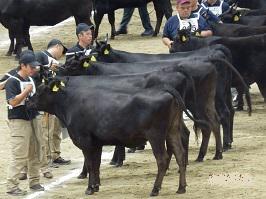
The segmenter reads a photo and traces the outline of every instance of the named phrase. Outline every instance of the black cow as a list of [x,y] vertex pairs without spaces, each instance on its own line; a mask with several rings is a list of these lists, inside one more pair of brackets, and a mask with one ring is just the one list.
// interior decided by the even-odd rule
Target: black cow
[[254,16],[243,16],[239,13],[238,12],[234,14],[228,14],[223,16],[222,19],[224,23],[233,23],[245,25],[254,26],[262,26],[266,25],[266,15]]
[[[233,64],[240,73],[244,78],[249,85],[255,82],[258,86],[261,93],[265,102],[266,94],[266,80],[265,82],[266,67],[264,66],[265,62],[265,57],[266,45],[265,41],[266,37],[266,33],[261,35],[257,35],[245,37],[236,37],[238,38],[230,37],[219,37],[201,38],[193,37],[187,38],[186,42],[180,41],[178,37],[174,42],[172,48],[172,52],[183,51],[187,51],[201,48],[202,47],[211,45],[216,44],[222,44],[226,46],[231,50],[233,59]],[[241,97],[243,93],[243,87],[237,83],[235,78],[233,78],[239,93]],[[243,103],[241,108],[240,106],[239,109],[243,109]]]
[[238,7],[244,8],[255,9],[263,9],[265,8],[266,10],[266,4],[265,0],[230,0],[227,2],[231,5],[232,4],[237,3]]
[[156,14],[157,20],[154,34],[152,35],[156,36],[159,32],[163,17],[165,15],[167,19],[172,16],[172,7],[170,1],[171,0],[96,0],[95,3],[96,14],[94,15],[94,19],[96,27],[95,32],[95,37],[97,37],[100,24],[104,14],[108,14],[108,18],[109,22],[111,25],[111,39],[114,39],[115,35],[115,15],[114,11],[119,8],[136,7],[142,6],[146,4],[151,1],[153,1],[154,7]]
[[88,187],[85,193],[89,195],[99,191],[100,181],[99,171],[101,159],[102,145],[116,145],[135,146],[148,140],[151,144],[152,149],[158,166],[158,171],[154,186],[150,195],[155,196],[159,194],[163,178],[166,172],[168,157],[165,147],[165,142],[169,150],[173,151],[179,166],[180,174],[178,193],[185,193],[186,181],[186,164],[183,147],[181,141],[181,135],[179,130],[182,118],[182,112],[184,108],[180,95],[173,89],[168,86],[168,88],[139,89],[115,88],[110,87],[106,88],[100,86],[104,77],[95,77],[94,81],[97,86],[89,89],[75,86],[77,81],[86,81],[90,78],[78,77],[67,77],[63,83],[67,86],[62,87],[62,82],[58,81],[53,81],[48,85],[41,85],[37,90],[37,94],[28,102],[28,107],[37,108],[38,110],[48,112],[57,116],[65,125],[74,144],[81,149],[85,157],[86,164],[89,172],[89,178]]
[[[77,4],[77,1],[73,0],[64,0],[66,1],[58,0],[1,0],[0,5],[0,22],[8,29],[10,34],[16,38],[17,46],[17,55],[20,55],[24,39],[28,48],[32,50],[32,46],[30,40],[29,30],[30,26],[34,25],[38,26],[49,25],[54,25],[66,19],[71,16],[74,16],[76,23],[77,24],[81,22],[92,24],[90,20],[90,14],[92,10],[92,0],[80,0]],[[12,54],[12,52],[8,52],[8,54]],[[12,47],[9,48],[12,49]]]
[[258,34],[262,34],[266,33],[266,26],[250,26],[238,24],[230,24],[222,23],[224,24],[218,23],[220,24],[214,23],[210,23],[213,33],[213,35],[218,36],[238,37],[249,36]]
[[[211,57],[222,58],[228,59],[228,61],[231,61],[231,55],[230,51],[226,48],[220,45],[206,48],[195,51],[186,52],[169,54],[159,54],[157,55],[141,53],[130,53],[122,51],[115,50],[111,48],[109,44],[108,45],[106,41],[104,42],[97,43],[97,47],[99,55],[97,59],[102,61],[109,62],[118,62],[122,59],[122,62],[130,62],[151,61],[155,62],[159,60],[174,60],[178,58],[186,57],[201,56],[211,55]],[[231,69],[222,67],[219,63],[215,63],[219,78],[217,87],[216,100],[216,105],[219,116],[220,117],[224,132],[224,150],[231,149],[231,143],[233,140],[233,122],[234,112],[230,96],[231,96],[230,87],[231,83]],[[98,66],[99,73],[104,72],[110,72],[110,65],[107,67],[102,69]],[[246,90],[247,94],[247,98],[249,109],[251,112],[251,107],[248,90]],[[114,72],[120,71],[129,70],[129,69],[115,68]],[[133,70],[137,70],[138,64],[137,62]],[[241,80],[241,87],[243,83]],[[246,85],[244,82],[244,87]],[[224,65],[225,63],[221,64]]]
[[[211,61],[215,62],[217,65],[216,61],[221,61],[224,65],[225,60],[213,59],[209,58],[205,55],[201,57],[192,56],[185,59],[174,59],[162,61],[145,62],[129,63],[95,63],[87,61],[83,61],[80,65],[75,63],[70,65],[71,66],[66,66],[66,74],[77,75],[85,74],[90,75],[104,75],[138,73],[149,72],[154,70],[167,68],[171,67],[178,71],[185,72],[190,75],[191,75],[195,82],[196,86],[196,95],[198,100],[203,102],[200,104],[191,104],[192,100],[191,97],[194,92],[190,91],[191,94],[187,96],[185,101],[187,106],[194,115],[198,106],[200,109],[201,119],[210,118],[216,117],[212,115],[206,117],[206,113],[208,115],[207,107],[211,107],[208,100],[205,100],[206,97],[211,98],[213,91],[209,87],[213,80],[208,80],[208,77],[215,75],[208,73],[212,73],[216,70]],[[209,129],[208,133],[204,133],[206,137],[204,135],[199,156],[197,159],[198,161],[202,161],[206,153],[205,148],[207,148],[208,142],[205,141],[205,137],[207,140],[211,129]],[[213,127],[212,129],[215,135],[216,139],[216,145],[217,149],[215,159],[219,159],[220,155],[220,150],[219,131]],[[226,85],[228,76],[225,72],[223,75],[225,81],[220,81],[220,84]],[[229,132],[225,134],[229,134],[230,129],[229,124],[231,122],[227,122],[228,129],[224,126],[227,132]],[[213,121],[209,121],[209,123],[214,123],[216,124],[211,126],[220,126],[218,121],[218,125],[215,120]],[[227,71],[227,67],[221,67],[220,66],[221,70]],[[227,119],[231,117],[225,113],[220,117],[228,116]],[[214,52],[208,51],[214,55],[215,57]],[[181,63],[182,67],[179,66]]]

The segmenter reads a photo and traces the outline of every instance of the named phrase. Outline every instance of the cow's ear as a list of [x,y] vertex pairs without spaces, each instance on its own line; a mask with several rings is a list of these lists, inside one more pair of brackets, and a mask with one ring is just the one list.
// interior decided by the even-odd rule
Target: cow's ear
[[59,80],[53,80],[50,84],[50,91],[55,92],[57,92],[61,89],[59,88],[65,87],[65,83],[63,81]]
[[179,35],[179,40],[183,43],[187,42],[189,39],[190,38],[186,35]]
[[236,12],[238,13],[234,14],[233,19],[234,22],[238,22],[239,21],[241,16],[240,12]]

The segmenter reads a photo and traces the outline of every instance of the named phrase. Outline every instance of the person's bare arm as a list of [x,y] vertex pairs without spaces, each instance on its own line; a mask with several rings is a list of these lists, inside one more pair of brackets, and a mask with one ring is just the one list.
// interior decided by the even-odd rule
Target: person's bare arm
[[212,31],[210,30],[205,30],[201,31],[201,36],[204,37],[208,37],[213,35]]
[[165,45],[170,49],[171,48],[171,44],[174,42],[172,41],[168,38],[167,37],[163,37],[162,40],[164,44]]
[[21,103],[29,94],[32,91],[33,87],[30,83],[29,85],[26,85],[25,89],[22,91],[23,92],[15,96],[15,98],[9,100],[8,103],[12,106],[14,107]]
[[0,82],[0,90],[3,90],[7,81],[8,80],[4,80],[6,81]]

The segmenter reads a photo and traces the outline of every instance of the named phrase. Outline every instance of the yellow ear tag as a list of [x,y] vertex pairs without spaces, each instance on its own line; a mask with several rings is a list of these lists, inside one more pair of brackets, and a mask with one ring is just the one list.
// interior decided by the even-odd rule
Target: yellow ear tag
[[238,21],[240,20],[239,16],[237,15],[235,15],[233,21],[237,22]]
[[199,37],[200,35],[201,34],[197,31],[195,34],[196,37]]
[[83,63],[83,67],[85,68],[89,67],[90,64],[86,61]]
[[104,54],[107,55],[109,54],[109,50],[107,49],[105,49]]
[[56,86],[58,85],[54,85],[52,89],[53,92],[58,92],[59,88],[59,87]]
[[45,83],[45,81],[46,80],[42,79],[42,83]]
[[60,85],[63,87],[65,87],[64,81],[63,83],[61,80]]
[[184,36],[182,36],[181,39],[182,42],[184,42],[188,39]]
[[90,60],[94,62],[97,61],[95,57],[96,56],[92,56]]

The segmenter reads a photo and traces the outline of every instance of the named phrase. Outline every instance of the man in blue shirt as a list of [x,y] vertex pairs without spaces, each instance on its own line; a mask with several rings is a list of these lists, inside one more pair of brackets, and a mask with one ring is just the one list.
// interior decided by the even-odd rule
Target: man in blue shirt
[[228,3],[225,2],[220,0],[209,0],[205,1],[202,5],[204,6],[217,16],[219,17],[219,16],[230,8]]
[[162,40],[165,45],[170,49],[174,39],[176,36],[179,30],[191,28],[191,32],[200,31],[200,36],[204,37],[211,36],[212,32],[210,28],[206,22],[203,17],[196,15],[191,13],[192,8],[191,7],[191,1],[189,0],[177,0],[177,7],[176,5],[177,14],[169,18],[165,25]]

